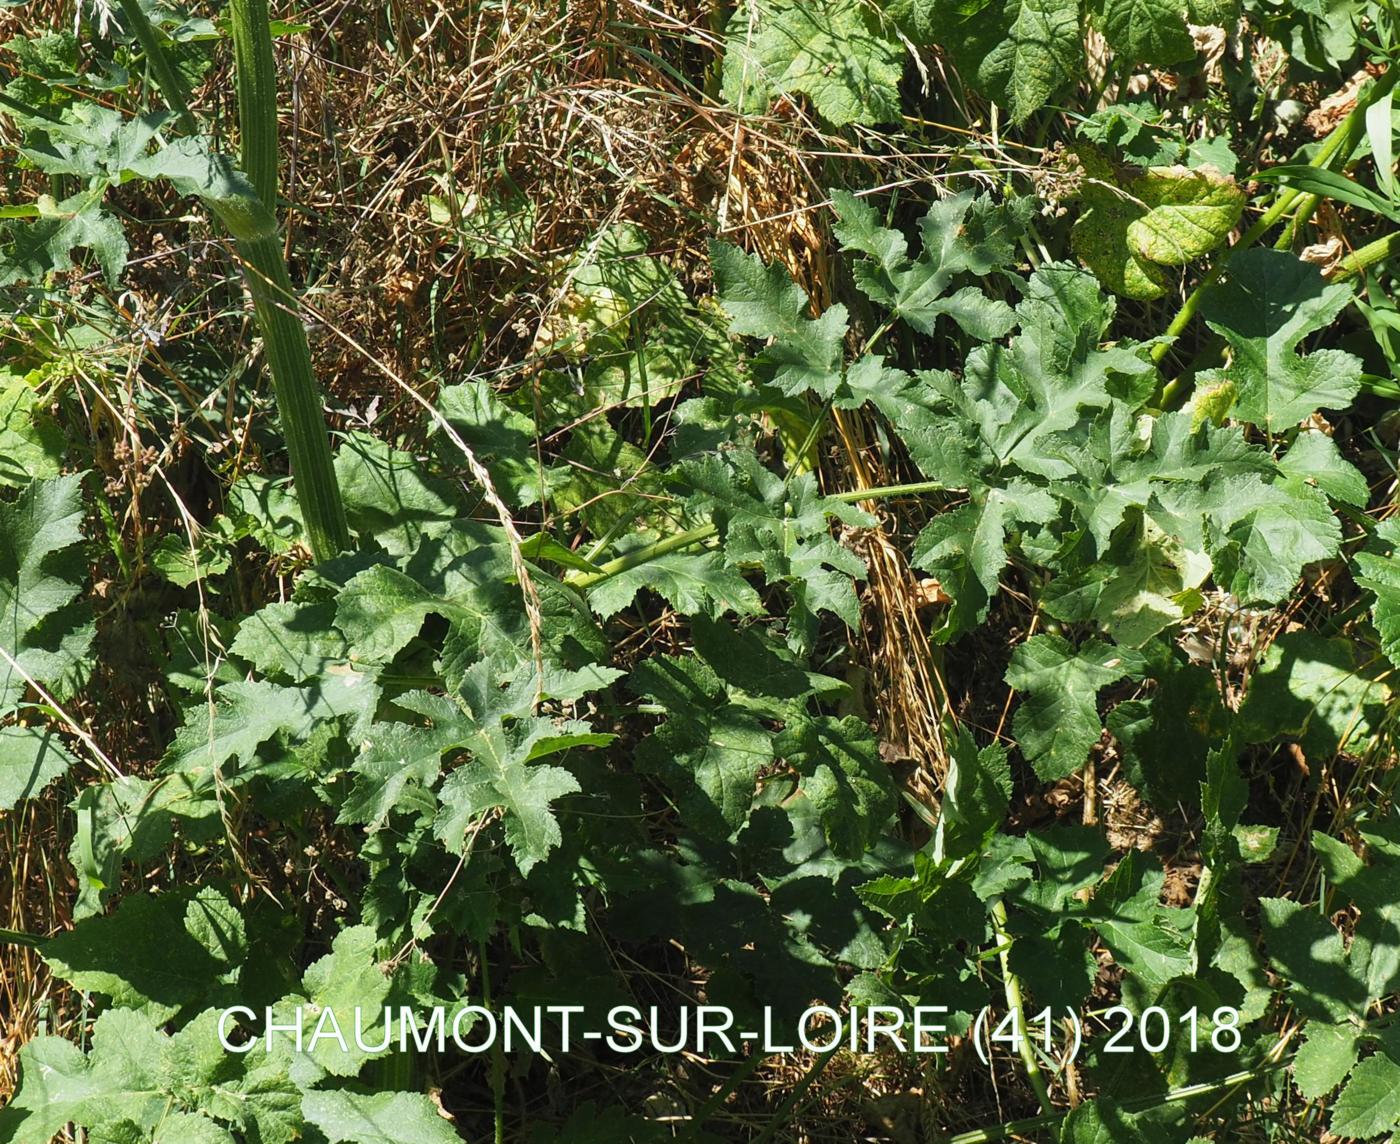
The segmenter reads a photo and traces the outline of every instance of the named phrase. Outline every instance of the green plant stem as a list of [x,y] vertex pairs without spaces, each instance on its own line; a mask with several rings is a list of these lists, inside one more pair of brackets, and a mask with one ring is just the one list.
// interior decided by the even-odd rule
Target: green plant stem
[[1306,193],[1286,226],[1274,244],[1274,249],[1282,251],[1291,250],[1300,231],[1311,218],[1322,201],[1320,196],[1310,193]]
[[182,129],[188,134],[198,134],[198,126],[189,108],[189,96],[187,88],[166,54],[157,33],[137,0],[119,0],[123,17],[140,45],[158,89],[166,102],[176,113]]
[[46,940],[35,935],[22,931],[0,928],[0,943],[16,945],[37,949],[42,948]]
[[266,0],[231,0],[230,11],[238,98],[241,166],[265,206],[275,211],[278,191],[277,104],[275,66]]
[[[1271,1061],[1253,1069],[1234,1073],[1215,1081],[1202,1083],[1171,1090],[1159,1098],[1141,1098],[1121,1101],[1124,1110],[1136,1112],[1183,1102],[1242,1086],[1264,1077],[1284,1066],[1282,1061]],[[950,1138],[948,1144],[989,1144],[1021,1136],[1030,1138],[1042,1129],[1054,1126],[1064,1119],[1067,1113],[1055,1113],[1008,1122],[989,1128],[960,1133]]]
[[1003,900],[998,898],[991,904],[990,917],[998,942],[998,956],[1002,972],[1005,996],[1009,1010],[1013,1016],[1013,1027],[1016,1032],[1018,1050],[1043,1113],[1049,1114],[1053,1111],[1048,1086],[1042,1074],[1026,1026],[1023,998],[1019,979],[1010,967],[1010,954],[1013,942],[1007,931],[1007,914]]
[[[282,251],[269,195],[276,197],[276,114],[274,77],[271,68],[271,34],[264,0],[241,0],[235,6],[236,35],[243,45],[236,53],[241,114],[247,98],[262,101],[242,126],[245,156],[252,155],[255,195],[206,194],[205,203],[235,240],[271,372],[274,392],[294,479],[294,487],[314,557],[324,562],[350,547],[349,530],[331,456],[328,434],[304,325],[296,311],[296,297]],[[123,14],[141,45],[165,100],[176,111],[183,127],[192,134],[197,132],[185,89],[138,0],[121,0]],[[241,69],[245,63],[251,70],[246,80]]]
[[1400,231],[1396,231],[1375,240],[1358,249],[1340,261],[1330,276],[1332,281],[1342,281],[1361,274],[1370,267],[1400,254]]
[[[1154,362],[1160,362],[1170,350],[1171,344],[1190,324],[1209,289],[1219,277],[1233,255],[1254,245],[1295,206],[1302,208],[1305,200],[1313,196],[1295,189],[1281,188],[1272,204],[1229,251],[1210,268],[1188,297],[1165,332],[1166,340],[1154,346],[1150,354]],[[1326,169],[1339,153],[1349,156],[1354,147],[1368,106],[1393,88],[1400,76],[1400,68],[1392,67],[1359,95],[1355,107],[1322,143],[1309,165]]]
[[[574,572],[565,577],[566,582],[576,588],[585,588],[674,551],[699,543],[717,534],[717,527],[710,523],[675,534],[636,551],[603,564],[596,572]],[[941,482],[916,482],[907,484],[884,486],[839,492],[831,495],[830,499],[847,503],[947,490]]]
[[[503,1050],[497,1038],[492,1045],[489,1080],[493,1101],[494,1144],[505,1144],[505,1133],[504,1101],[505,1095],[505,1074],[506,1068]],[[483,1004],[489,1010],[492,1005],[492,991],[489,966],[489,954],[486,941],[478,941],[478,951]]]
[[691,1121],[691,1136],[698,1136],[703,1129],[705,1124],[724,1103],[732,1093],[768,1059],[768,1054],[754,1052],[719,1086],[696,1112]]
[[276,234],[236,244],[244,264],[244,277],[253,299],[255,314],[261,330],[297,494],[313,555],[320,561],[328,560],[350,547],[349,531],[331,453],[319,388],[315,379],[305,328],[295,309],[295,295]]

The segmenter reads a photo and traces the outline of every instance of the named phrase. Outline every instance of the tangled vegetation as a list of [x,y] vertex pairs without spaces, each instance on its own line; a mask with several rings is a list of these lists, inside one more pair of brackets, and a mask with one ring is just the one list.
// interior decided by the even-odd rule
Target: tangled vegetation
[[[1400,664],[1400,526],[1391,512],[1400,457],[1400,197],[1395,162],[1396,14],[1376,0],[782,0],[281,7],[1,1],[0,75],[0,837],[0,1141],[199,1144],[1027,1140],[1062,1144],[1370,1140],[1400,1132],[1400,951],[1393,665]],[[437,1014],[453,1037],[402,1037],[402,1013]]]

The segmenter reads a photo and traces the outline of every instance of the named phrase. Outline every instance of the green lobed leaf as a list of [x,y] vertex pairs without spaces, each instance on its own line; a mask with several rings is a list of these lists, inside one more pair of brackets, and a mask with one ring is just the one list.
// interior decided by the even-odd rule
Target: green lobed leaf
[[992,744],[978,750],[970,732],[959,725],[951,748],[934,842],[935,862],[954,860],[979,853],[992,833],[1005,817],[1012,790],[1011,771],[1005,746]]
[[76,547],[83,539],[79,528],[83,515],[79,476],[71,475],[49,480],[35,479],[11,502],[0,502],[0,646],[14,662],[0,662],[0,712],[12,709],[28,688],[27,676],[65,697],[70,689],[65,682],[81,665],[93,635],[81,609],[69,607],[80,592]]
[[1186,27],[1183,6],[1173,0],[1103,0],[1101,27],[1110,47],[1120,56],[1133,61],[1159,67],[1166,66],[1190,59],[1195,53],[1193,41]]
[[47,480],[58,477],[66,446],[64,435],[57,424],[40,402],[34,386],[27,380],[0,367],[0,423],[0,483],[22,487],[35,478]]
[[799,789],[815,807],[830,849],[839,857],[855,860],[867,852],[875,843],[895,809],[895,795],[888,769],[879,754],[878,742],[867,726],[855,717],[816,716],[791,720],[774,742],[774,749],[799,772]]
[[466,672],[461,689],[467,711],[450,714],[452,704],[425,694],[418,703],[410,699],[408,707],[435,718],[435,733],[465,748],[472,756],[449,774],[439,793],[441,807],[434,822],[434,834],[453,852],[463,854],[469,832],[497,812],[502,820],[505,838],[520,871],[526,874],[562,841],[552,805],[555,800],[580,789],[577,778],[562,767],[538,764],[536,760],[575,748],[607,745],[615,736],[591,731],[587,723],[576,720],[556,720],[528,714],[533,704],[533,679],[520,679],[508,691],[498,687],[499,671],[489,658]]
[[[374,929],[360,924],[342,929],[332,940],[330,951],[307,967],[303,975],[301,993],[284,997],[273,1009],[274,1022],[285,1028],[268,1031],[275,1054],[288,1060],[289,1076],[303,1090],[326,1076],[356,1077],[367,1061],[390,1051],[364,1049],[361,1045],[375,1046],[383,1042],[384,1012],[393,985],[377,957],[379,945]],[[355,1037],[355,1013],[361,1013],[361,1037]],[[297,1048],[298,1010],[303,1034]],[[324,1035],[313,1037],[318,1027]]]
[[1357,553],[1354,558],[1358,585],[1370,591],[1374,597],[1371,607],[1371,616],[1380,638],[1381,649],[1392,663],[1400,663],[1400,559],[1396,558],[1395,547],[1400,538],[1400,520],[1390,518],[1379,523],[1363,551]]
[[786,583],[806,613],[828,610],[854,627],[859,621],[853,581],[866,573],[864,561],[831,538],[829,521],[833,519],[849,525],[868,526],[873,519],[860,509],[819,493],[815,477],[810,471],[786,480],[767,468],[751,450],[717,456],[713,454],[678,465],[679,478],[695,490],[688,503],[696,513],[709,513],[721,537],[724,562],[732,566],[757,562],[769,583]]
[[883,27],[877,13],[866,7],[829,0],[762,0],[751,7],[738,7],[727,27],[723,72],[723,95],[731,105],[746,113],[765,113],[774,95],[803,93],[810,97],[819,114],[836,128],[854,123],[871,125],[897,120],[900,111],[898,85],[902,76],[905,51],[898,39]]
[[[1147,210],[1127,226],[1126,236],[1130,249],[1140,257],[1165,266],[1178,267],[1190,264],[1223,244],[1239,220],[1246,197],[1233,181],[1208,168],[1175,167],[1151,168],[1132,182],[1129,190]],[[1125,0],[1130,5],[1143,0]]]
[[337,665],[346,665],[350,657],[350,649],[345,638],[335,627],[336,607],[330,601],[270,603],[243,620],[229,648],[231,653],[249,662],[262,674],[284,676],[295,682],[311,682]]
[[[1079,76],[1084,66],[1083,33],[1079,5],[1071,0],[1012,0],[1001,10],[999,23],[1004,22],[1004,37],[997,40],[975,66],[976,81],[995,99],[1007,108],[1012,124],[1021,124]],[[974,54],[1001,29],[994,27],[973,31],[962,50]],[[991,22],[985,9],[970,16],[970,21]]]
[[1305,565],[1334,557],[1342,540],[1339,523],[1327,504],[1324,493],[1301,480],[1266,481],[1255,475],[1222,479],[1211,488],[1211,523],[1215,526],[1206,544],[1215,564],[1215,581],[1246,603],[1273,603],[1288,597]]
[[1022,697],[1012,725],[1022,752],[1042,781],[1052,782],[1070,775],[1087,761],[1089,751],[1102,734],[1096,701],[1099,689],[1137,671],[1140,660],[1131,652],[1094,640],[1077,650],[1060,636],[1044,634],[1034,636],[1014,650],[1005,680]]
[[1400,1128],[1400,1065],[1383,1052],[1366,1058],[1353,1069],[1350,1078],[1332,1106],[1331,1129],[1338,1136],[1367,1140]]
[[334,467],[351,530],[374,538],[394,556],[410,555],[420,550],[426,537],[437,532],[447,522],[460,514],[449,484],[426,476],[421,465],[410,453],[396,449],[364,432],[346,433],[336,454]]
[[357,661],[369,663],[387,663],[417,635],[428,615],[434,613],[450,616],[457,611],[450,602],[430,591],[411,577],[388,565],[377,565],[357,574],[344,587],[337,599],[335,621]]
[[304,687],[285,687],[265,681],[227,683],[217,691],[217,703],[192,706],[161,763],[166,772],[184,774],[201,783],[210,783],[231,759],[248,768],[255,763],[259,746],[279,733],[297,741],[310,737],[321,723],[344,716],[357,728],[368,724],[378,702],[379,689],[370,675],[347,668],[324,676],[318,683]]
[[1279,466],[1281,471],[1288,476],[1306,481],[1320,489],[1335,500],[1358,507],[1364,507],[1369,499],[1369,488],[1366,479],[1353,465],[1342,457],[1332,437],[1318,430],[1311,429],[1298,433]]
[[1289,996],[1301,1013],[1312,1018],[1339,1021],[1362,1012],[1368,1000],[1364,984],[1353,971],[1342,937],[1325,917],[1315,909],[1282,899],[1264,897],[1260,902],[1262,928],[1270,960],[1286,981],[1306,983],[1306,989],[1293,991]]
[[371,724],[353,765],[354,783],[337,816],[337,822],[364,824],[371,833],[380,828],[394,809],[404,808],[433,811],[437,800],[427,793],[440,774],[442,753],[461,738],[454,726],[425,728],[397,722]]
[[1305,1031],[1305,1039],[1296,1052],[1291,1066],[1294,1082],[1305,1099],[1312,1101],[1321,1100],[1334,1090],[1347,1076],[1356,1063],[1361,1031],[1349,1023],[1333,1024],[1315,1020],[1309,1022]]
[[150,1016],[121,1008],[101,1013],[92,1028],[90,1053],[86,1055],[69,1041],[46,1035],[25,1044],[20,1056],[22,1071],[20,1090],[11,1104],[0,1113],[0,1135],[14,1144],[47,1144],[70,1122],[89,1129],[109,1129],[124,1123],[135,1126],[137,1139],[145,1141],[169,1113],[173,1097],[160,1076],[160,1064],[167,1042]]
[[1387,691],[1373,667],[1364,664],[1353,641],[1342,638],[1329,639],[1304,631],[1284,633],[1271,645],[1251,677],[1249,688],[1239,714],[1240,732],[1246,742],[1263,742],[1284,734],[1296,737],[1309,757],[1327,759],[1349,744],[1358,749],[1379,726]]
[[1272,433],[1282,432],[1323,408],[1345,409],[1360,387],[1361,361],[1340,350],[1318,350],[1301,356],[1296,350],[1304,337],[1327,326],[1351,300],[1352,290],[1347,284],[1326,284],[1318,268],[1285,252],[1255,248],[1231,258],[1227,280],[1212,287],[1201,308],[1207,324],[1229,342],[1232,353],[1230,364],[1222,371],[1210,373],[1206,380],[1219,376],[1235,383],[1238,393],[1235,416]]
[[638,747],[637,762],[643,770],[658,775],[674,793],[688,827],[717,840],[728,839],[745,824],[755,801],[758,777],[773,762],[775,746],[772,733],[763,727],[756,714],[739,704],[729,702],[719,677],[701,661],[660,655],[643,663],[629,680],[630,689],[657,699],[668,707],[668,719]]
[[722,615],[731,611],[740,616],[761,614],[762,609],[758,594],[737,570],[726,566],[719,552],[705,551],[697,553],[678,552],[661,555],[609,576],[593,585],[588,592],[589,605],[600,618],[607,619],[632,604],[638,592],[644,588],[654,591],[680,612],[687,615],[705,614]]
[[[536,428],[532,419],[508,407],[497,398],[488,384],[481,380],[442,388],[438,400],[440,411],[452,429],[473,452],[489,473],[498,493],[508,505],[526,507],[539,501],[544,492],[540,460],[536,448]],[[460,448],[439,430],[439,446],[445,457],[461,460]]]
[[227,949],[212,953],[200,939],[201,922],[194,922],[197,932],[192,934],[182,901],[175,894],[156,898],[140,893],[126,897],[112,915],[87,918],[70,930],[47,941],[42,953],[53,974],[78,988],[106,994],[116,1005],[139,1010],[155,1020],[166,1020],[185,1007],[209,998],[210,986],[230,967],[224,958]]
[[48,274],[65,272],[74,266],[73,251],[81,248],[91,252],[110,286],[117,286],[126,263],[128,246],[121,224],[102,209],[102,189],[101,185],[56,202],[48,196],[40,197],[36,219],[0,219],[0,287],[23,282],[42,283]]
[[1159,905],[1164,879],[1163,873],[1137,851],[1130,851],[1096,889],[1085,914],[1113,954],[1116,963],[1151,990],[1159,990],[1177,978],[1194,973],[1197,967],[1191,931],[1195,913],[1187,909],[1168,909]]
[[975,198],[971,190],[933,202],[920,222],[922,248],[917,258],[911,258],[904,235],[880,225],[875,209],[845,191],[835,191],[831,197],[839,220],[833,230],[844,249],[865,255],[855,266],[856,280],[866,294],[920,332],[933,335],[938,316],[949,316],[971,337],[988,342],[1007,335],[1016,318],[1005,301],[988,297],[980,287],[967,287],[945,297],[953,281],[964,272],[984,276],[1010,262],[1014,253],[1012,242],[1017,225],[1010,209],[993,207],[986,198]]
[[457,1144],[462,1139],[438,1107],[425,1094],[404,1092],[380,1092],[364,1094],[342,1090],[312,1090],[302,1097],[302,1110],[307,1121],[319,1128],[331,1144]]
[[77,761],[61,740],[51,729],[25,726],[0,727],[0,811],[10,811],[21,801],[39,796],[48,785],[61,776]]
[[764,266],[758,258],[727,244],[712,242],[709,249],[720,300],[731,319],[731,332],[741,335],[769,339],[769,345],[754,359],[764,379],[789,396],[811,391],[822,397],[832,397],[840,383],[842,370],[842,344],[846,331],[846,310],[840,303],[829,308],[816,320],[806,317],[808,298],[781,265]]

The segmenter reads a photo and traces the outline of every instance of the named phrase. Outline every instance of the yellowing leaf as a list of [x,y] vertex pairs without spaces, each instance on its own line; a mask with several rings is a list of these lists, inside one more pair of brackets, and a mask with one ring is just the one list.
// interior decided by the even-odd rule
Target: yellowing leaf
[[1194,170],[1184,167],[1151,168],[1133,182],[1131,190],[1147,208],[1146,213],[1127,226],[1127,238],[1130,249],[1140,257],[1166,266],[1183,266],[1203,256],[1222,244],[1238,221],[1244,206],[1244,195],[1233,181],[1209,169]]

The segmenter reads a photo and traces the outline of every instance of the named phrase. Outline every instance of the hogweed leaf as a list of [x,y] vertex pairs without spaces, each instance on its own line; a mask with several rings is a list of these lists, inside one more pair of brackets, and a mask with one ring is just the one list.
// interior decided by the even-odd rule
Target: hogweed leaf
[[79,528],[83,515],[79,475],[69,475],[50,480],[33,480],[13,502],[0,502],[0,647],[15,661],[0,664],[0,713],[12,709],[28,687],[26,675],[56,692],[61,699],[69,691],[64,679],[79,667],[93,636],[80,609],[69,607],[80,592],[76,547],[83,539]]
[[1130,191],[1146,209],[1145,213],[1128,225],[1126,235],[1129,246],[1135,254],[1154,263],[1174,267],[1186,266],[1221,246],[1239,220],[1245,201],[1244,193],[1229,179],[1212,170],[1181,167],[1151,168],[1132,182]]
[[186,775],[199,784],[212,784],[215,773],[232,761],[251,768],[259,747],[279,732],[295,740],[305,740],[323,723],[343,716],[349,719],[352,729],[367,725],[378,703],[379,688],[370,675],[347,669],[327,676],[307,687],[284,687],[265,681],[227,683],[217,691],[217,703],[192,706],[161,763],[166,773]]
[[1369,487],[1365,478],[1353,465],[1342,457],[1333,438],[1318,430],[1311,429],[1299,433],[1278,467],[1285,475],[1306,481],[1320,489],[1335,500],[1358,507],[1364,507],[1369,498]]
[[77,761],[54,731],[49,729],[25,726],[0,727],[0,812],[12,810],[21,800],[38,797],[48,785],[61,776]]
[[1083,32],[1078,4],[1069,0],[1013,0],[1000,10],[1000,20],[989,20],[986,8],[971,18],[970,23],[985,21],[992,26],[973,32],[966,48],[978,51],[977,39],[995,41],[976,65],[975,75],[978,83],[997,101],[1006,107],[1013,124],[1021,124],[1078,76],[1084,67]]
[[165,895],[158,899],[141,893],[125,898],[112,915],[84,919],[74,929],[51,939],[44,948],[44,957],[53,973],[76,987],[105,994],[121,1007],[140,1010],[164,1022],[184,1007],[207,999],[211,985],[230,967],[190,931],[190,923],[177,895]]
[[1157,67],[1164,67],[1190,59],[1195,53],[1195,47],[1186,26],[1184,6],[1174,0],[1103,0],[1101,26],[1106,40],[1117,56]]
[[1386,1052],[1379,1052],[1358,1063],[1333,1105],[1330,1125],[1332,1132],[1341,1137],[1365,1140],[1395,1131],[1400,1125],[1400,1066]]
[[775,741],[775,750],[798,771],[800,789],[815,807],[831,852],[842,858],[855,859],[869,851],[896,807],[894,793],[887,766],[880,757],[876,738],[858,718],[821,716],[793,719]]
[[761,614],[762,608],[759,596],[738,570],[727,566],[718,551],[696,553],[668,553],[614,574],[592,586],[588,593],[589,605],[600,618],[607,619],[632,604],[638,592],[644,588],[654,591],[682,614],[691,615],[701,614],[720,615],[731,612],[739,616]]
[[781,391],[794,396],[811,391],[826,399],[834,395],[842,377],[842,344],[846,331],[846,310],[840,304],[830,307],[817,319],[806,318],[807,296],[781,265],[764,266],[759,259],[727,244],[712,242],[709,250],[721,303],[730,316],[732,333],[771,340],[756,359],[762,377]]
[[899,117],[899,86],[906,52],[897,37],[883,27],[878,14],[862,4],[849,4],[834,0],[758,0],[736,9],[727,28],[723,72],[723,92],[727,101],[744,112],[764,113],[774,95],[803,93],[810,97],[819,114],[836,128],[854,123],[870,125],[894,121]]
[[1332,322],[1353,296],[1349,285],[1326,283],[1317,267],[1285,252],[1254,248],[1241,253],[1230,260],[1228,280],[1211,288],[1201,309],[1208,324],[1231,344],[1231,363],[1217,375],[1233,382],[1238,392],[1234,415],[1271,433],[1283,432],[1322,408],[1345,409],[1361,386],[1361,361],[1342,350],[1319,350],[1301,356],[1297,351],[1302,339]]
[[1141,662],[1132,652],[1094,640],[1077,650],[1059,635],[1038,634],[1014,650],[1005,679],[1022,697],[1012,724],[1021,750],[1043,782],[1060,780],[1083,766],[1103,731],[1095,703],[1099,689],[1137,671]]
[[1379,636],[1381,649],[1393,664],[1400,664],[1400,562],[1394,549],[1400,540],[1400,521],[1393,517],[1379,523],[1365,550],[1354,556],[1355,567],[1362,574],[1356,577],[1358,585],[1370,591],[1374,597],[1370,614]]
[[[933,334],[938,316],[951,317],[968,335],[987,342],[1007,335],[1015,321],[1013,310],[1003,301],[987,297],[980,288],[968,287],[947,296],[954,279],[964,272],[985,275],[1009,261],[1013,252],[1005,234],[1009,227],[1004,218],[986,228],[968,226],[968,216],[976,201],[970,191],[934,202],[920,223],[923,245],[918,258],[911,259],[903,236],[880,225],[874,209],[848,193],[837,191],[831,196],[839,219],[834,231],[844,248],[867,255],[855,268],[856,280],[867,295],[889,307],[892,313],[925,334]],[[974,222],[987,212],[980,204]]]
[[1314,1020],[1307,1023],[1303,1041],[1294,1056],[1291,1068],[1294,1081],[1303,1097],[1311,1101],[1321,1100],[1334,1090],[1346,1077],[1357,1062],[1360,1043],[1360,1029],[1349,1023],[1335,1024]]
[[424,1094],[405,1092],[378,1092],[365,1094],[342,1090],[312,1090],[303,1095],[301,1105],[306,1120],[321,1130],[330,1144],[460,1144],[461,1138],[435,1104]]
[[1342,638],[1328,639],[1306,631],[1285,633],[1273,642],[1250,677],[1249,689],[1239,712],[1239,727],[1245,743],[1268,741],[1283,733],[1296,737],[1309,757],[1329,758],[1349,745],[1356,749],[1379,729],[1388,691],[1374,667],[1364,664],[1353,641]]
[[745,824],[753,805],[759,775],[774,759],[773,737],[752,710],[728,700],[720,678],[702,659],[656,656],[639,665],[629,680],[630,690],[654,698],[668,709],[668,718],[638,747],[638,764],[646,771],[657,775],[674,793],[685,820],[692,829],[717,840],[729,838]]

